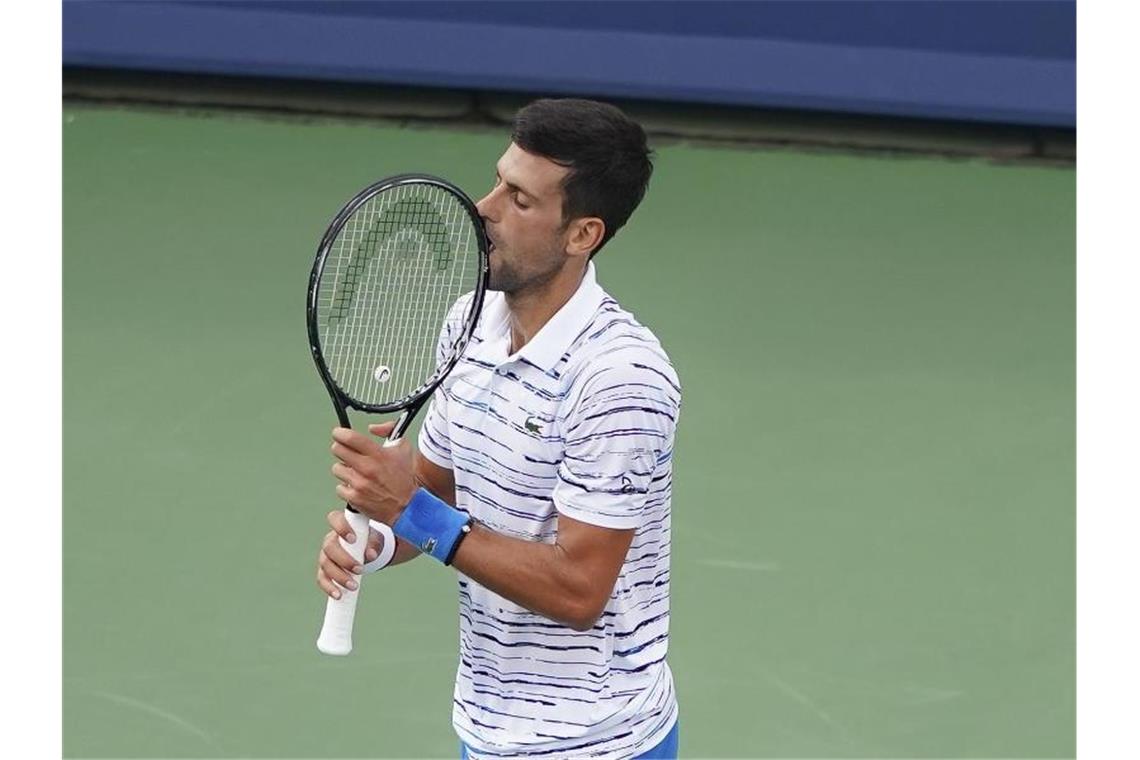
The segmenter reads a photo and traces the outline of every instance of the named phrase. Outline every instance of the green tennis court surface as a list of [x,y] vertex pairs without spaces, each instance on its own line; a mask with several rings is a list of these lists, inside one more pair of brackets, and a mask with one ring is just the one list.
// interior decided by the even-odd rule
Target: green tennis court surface
[[[995,166],[980,162],[725,149],[662,145],[644,206],[597,261],[603,285],[661,337],[685,385],[674,494],[672,665],[682,706],[681,752],[686,757],[1063,757],[1075,754],[1074,344],[1075,171],[1069,169]],[[325,513],[336,506],[328,447],[334,415],[308,355],[302,303],[313,250],[329,218],[354,191],[380,176],[411,170],[440,173],[477,196],[490,182],[506,133],[215,118],[69,107],[64,111],[64,750],[68,757],[456,757],[450,717],[457,634],[454,574],[423,561],[366,579],[352,657],[321,657],[313,646],[325,604],[312,579]]]

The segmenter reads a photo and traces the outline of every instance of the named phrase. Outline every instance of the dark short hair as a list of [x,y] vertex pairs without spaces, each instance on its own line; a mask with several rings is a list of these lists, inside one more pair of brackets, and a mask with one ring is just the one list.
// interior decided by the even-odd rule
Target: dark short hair
[[563,223],[585,216],[598,216],[605,224],[605,235],[590,256],[596,254],[628,220],[643,198],[653,169],[645,132],[639,124],[611,105],[589,99],[538,99],[517,112],[513,124],[511,140],[524,151],[546,158],[570,169],[563,182]]

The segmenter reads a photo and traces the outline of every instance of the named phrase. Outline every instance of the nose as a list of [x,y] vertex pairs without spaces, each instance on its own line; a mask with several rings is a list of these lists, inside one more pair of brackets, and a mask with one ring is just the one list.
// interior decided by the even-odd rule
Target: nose
[[476,204],[477,211],[484,221],[493,221],[492,216],[493,204],[496,188],[492,188],[492,190],[482,197]]

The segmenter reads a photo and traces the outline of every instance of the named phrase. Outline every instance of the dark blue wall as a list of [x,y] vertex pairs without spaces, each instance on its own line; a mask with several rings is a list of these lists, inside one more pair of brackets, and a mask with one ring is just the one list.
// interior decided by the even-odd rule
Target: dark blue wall
[[89,2],[69,0],[63,6],[64,65],[333,80],[792,108],[1068,127],[1075,126],[1075,2],[897,2],[306,2],[248,1]]

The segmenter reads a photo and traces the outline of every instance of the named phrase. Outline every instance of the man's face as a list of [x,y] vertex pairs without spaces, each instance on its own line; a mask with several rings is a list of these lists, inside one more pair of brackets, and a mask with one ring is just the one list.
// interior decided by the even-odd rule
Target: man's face
[[527,153],[512,143],[497,163],[495,184],[489,193],[477,203],[477,209],[483,218],[491,245],[489,261],[490,270],[489,289],[517,293],[546,283],[558,273],[568,258],[566,251],[566,231],[562,217],[563,192],[560,184],[569,170],[547,159]]

